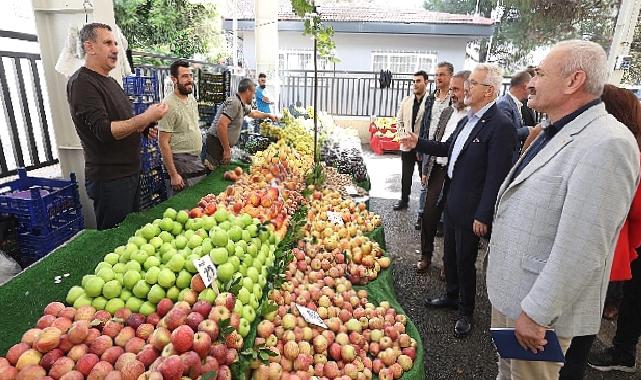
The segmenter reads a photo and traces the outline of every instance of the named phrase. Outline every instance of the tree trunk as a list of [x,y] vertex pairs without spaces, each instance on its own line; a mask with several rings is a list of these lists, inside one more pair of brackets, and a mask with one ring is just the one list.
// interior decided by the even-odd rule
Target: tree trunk
[[487,38],[483,38],[479,43],[479,63],[485,62],[487,61],[488,51],[488,42],[489,42]]

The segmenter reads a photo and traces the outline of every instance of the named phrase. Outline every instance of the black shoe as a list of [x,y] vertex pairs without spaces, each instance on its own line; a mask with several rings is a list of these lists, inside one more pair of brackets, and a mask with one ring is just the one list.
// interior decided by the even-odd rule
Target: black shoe
[[408,203],[407,201],[403,201],[401,200],[394,205],[393,210],[397,211],[405,209],[409,208],[408,207]]
[[590,353],[588,359],[588,364],[593,368],[599,371],[605,372],[614,371],[620,371],[630,373],[636,372],[635,361],[635,357],[631,355],[620,352],[613,347],[611,347],[602,352]]
[[438,237],[442,237],[444,236],[443,225],[443,224],[439,222],[437,228],[435,236]]
[[416,221],[414,227],[415,230],[421,230],[422,224],[422,216],[419,216]]
[[458,301],[445,296],[432,299],[427,299],[425,302],[425,306],[431,308],[447,308],[455,310],[458,309]]
[[457,320],[454,331],[455,335],[457,338],[461,338],[465,337],[470,334],[471,330],[472,330],[473,324],[472,318],[467,316],[463,316]]

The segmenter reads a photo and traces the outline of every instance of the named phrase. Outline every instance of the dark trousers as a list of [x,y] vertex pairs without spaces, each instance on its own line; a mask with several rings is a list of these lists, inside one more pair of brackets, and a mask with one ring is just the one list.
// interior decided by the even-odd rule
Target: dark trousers
[[97,226],[97,230],[102,230],[112,228],[124,220],[127,215],[131,213],[139,210],[140,196],[140,178],[139,173],[131,176],[106,181],[96,180],[98,181],[86,180],[86,190],[89,197],[93,202]]
[[214,165],[218,165],[222,162],[224,154],[224,150],[219,138],[211,134],[207,134],[205,146],[206,148],[206,158],[210,163]]
[[475,265],[478,253],[478,248],[479,238],[473,233],[472,226],[464,227],[456,226],[450,222],[446,211],[444,227],[444,261],[447,295],[451,299],[458,300],[459,306],[459,314],[462,316],[472,316],[474,311],[475,303],[476,281],[476,269]]
[[427,258],[428,262],[431,260],[434,248],[434,240],[443,209],[439,201],[446,175],[446,167],[436,164],[434,164],[427,182],[427,190],[424,207],[421,230],[421,253],[424,258]]
[[417,154],[415,150],[412,150],[407,152],[401,151],[402,168],[401,185],[402,185],[401,192],[401,200],[405,202],[409,202],[409,197],[411,192],[412,180],[414,172],[414,165],[418,166],[419,177],[421,176],[422,166],[421,161],[417,161]]
[[[619,312],[617,320],[617,328],[613,343],[614,347],[620,352],[634,356],[636,356],[636,347],[641,335],[641,260],[638,258],[631,263],[632,280],[626,282],[624,286],[624,295],[619,308]],[[636,250],[641,256],[641,247]]]
[[588,356],[592,345],[597,335],[589,335],[587,336],[578,336],[573,338],[565,356],[565,363],[560,372],[559,380],[580,380],[584,379]]

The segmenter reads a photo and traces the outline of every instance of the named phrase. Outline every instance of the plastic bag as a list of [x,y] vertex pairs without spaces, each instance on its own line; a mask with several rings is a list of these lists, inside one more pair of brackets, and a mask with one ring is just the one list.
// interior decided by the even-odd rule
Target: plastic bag
[[0,285],[8,281],[16,275],[21,272],[21,268],[15,260],[4,253],[4,252],[0,251]]

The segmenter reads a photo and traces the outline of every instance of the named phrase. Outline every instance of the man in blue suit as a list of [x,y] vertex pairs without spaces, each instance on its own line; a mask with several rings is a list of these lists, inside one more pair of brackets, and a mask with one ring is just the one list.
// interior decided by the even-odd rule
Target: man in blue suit
[[519,142],[512,161],[516,162],[520,154],[520,149],[523,143],[527,138],[531,129],[533,126],[524,125],[522,112],[523,100],[527,99],[529,94],[527,86],[532,76],[526,71],[522,71],[517,73],[511,78],[509,91],[498,99],[496,103],[498,109],[502,112],[511,120],[517,134]]
[[459,309],[459,316],[454,331],[458,338],[466,336],[472,331],[476,286],[476,262],[480,237],[489,236],[497,193],[512,165],[512,156],[517,143],[516,135],[512,122],[497,108],[496,101],[502,83],[502,71],[498,66],[482,63],[475,68],[469,78],[469,86],[466,90],[465,102],[470,108],[468,115],[461,120],[448,140],[444,142],[421,139],[415,134],[401,140],[402,144],[419,152],[438,157],[448,157],[447,174],[443,190],[445,205],[444,214],[445,218],[444,261],[447,292],[444,296],[426,300],[427,307]]

